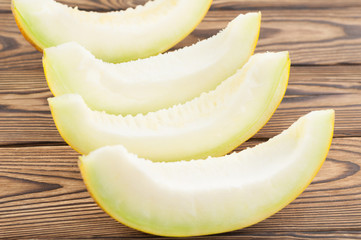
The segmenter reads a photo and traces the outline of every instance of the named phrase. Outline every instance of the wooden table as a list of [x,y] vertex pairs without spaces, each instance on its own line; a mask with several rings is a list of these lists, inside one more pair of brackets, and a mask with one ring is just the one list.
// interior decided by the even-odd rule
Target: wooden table
[[[205,19],[193,33],[175,48],[185,46],[215,34],[238,14],[253,11],[262,11],[263,17],[261,34],[256,52],[290,50],[292,65],[289,86],[284,100],[268,124],[240,149],[266,140],[285,129],[300,116],[312,110],[332,108],[336,110],[335,137],[327,160],[314,181],[292,204],[268,219],[249,228],[211,237],[217,239],[302,239],[315,238],[352,239],[361,238],[361,31],[361,0],[241,0],[235,1],[215,0]],[[41,61],[42,54],[38,52],[21,36],[10,11],[10,0],[0,0],[0,238],[157,238],[128,228],[114,221],[95,204],[85,189],[77,165],[77,153],[65,144],[55,128],[46,99],[52,96],[45,82]],[[61,0],[71,6],[75,2],[83,9],[104,11],[123,8],[146,2],[126,0],[111,1],[105,0]]]

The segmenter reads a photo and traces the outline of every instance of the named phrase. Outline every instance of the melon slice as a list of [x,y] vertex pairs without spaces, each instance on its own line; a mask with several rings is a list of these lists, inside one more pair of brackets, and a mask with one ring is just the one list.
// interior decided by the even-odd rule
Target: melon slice
[[74,42],[50,48],[44,50],[43,66],[49,87],[55,96],[71,93],[77,93],[81,95],[89,107],[94,110],[104,110],[108,113],[125,115],[130,114],[145,113],[170,107],[176,104],[185,102],[199,96],[203,92],[207,92],[216,88],[219,83],[235,73],[248,59],[252,55],[257,42],[260,26],[261,13],[251,13],[244,15],[240,15],[229,24],[227,28],[214,37],[177,51],[159,55],[149,58],[130,62],[115,64],[106,63],[96,58],[84,48]]
[[19,28],[26,39],[41,51],[45,48],[71,41],[76,41],[92,52],[95,56],[109,62],[121,62],[148,57],[167,50],[185,37],[196,27],[206,14],[213,0],[155,0],[134,9],[130,8],[124,11],[117,11],[102,13],[81,11],[76,8],[72,8],[52,0],[12,0],[12,10]]
[[327,155],[332,140],[334,120],[334,110],[324,110],[312,112],[301,118],[287,130],[267,142],[240,152],[217,158],[209,158],[205,160],[184,161],[169,163],[155,163],[138,157],[134,154],[130,153],[122,146],[106,146],[80,158],[79,164],[84,181],[89,191],[97,203],[111,216],[118,221],[128,226],[148,233],[165,236],[192,236],[219,233],[243,228],[256,223],[272,215],[284,207],[297,197],[310,183],[321,167]]
[[288,52],[258,54],[252,56],[249,61],[242,69],[219,85],[216,89],[182,105],[177,105],[168,109],[141,115],[132,116],[112,115],[89,109],[79,94],[67,94],[49,99],[49,103],[56,126],[67,143],[80,153],[86,154],[102,146],[122,144],[130,151],[141,157],[149,158],[154,161],[174,161],[224,155],[255,134],[269,119],[283,98],[288,82],[290,62]]

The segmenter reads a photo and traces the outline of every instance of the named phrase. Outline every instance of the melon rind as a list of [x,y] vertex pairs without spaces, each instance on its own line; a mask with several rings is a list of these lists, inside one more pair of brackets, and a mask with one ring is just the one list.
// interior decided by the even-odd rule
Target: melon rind
[[255,54],[243,68],[222,83],[214,90],[184,104],[142,115],[131,116],[113,115],[90,110],[78,94],[68,94],[48,99],[54,121],[61,135],[69,145],[82,154],[86,154],[102,146],[122,144],[130,151],[135,153],[139,156],[156,161],[172,161],[203,158],[210,156],[221,156],[232,150],[255,134],[269,119],[280,103],[286,91],[289,75],[290,62],[288,52]]
[[200,160],[160,163],[155,163],[138,157],[134,154],[130,153],[122,146],[107,146],[96,150],[88,155],[80,158],[79,165],[83,178],[88,190],[97,203],[112,217],[125,225],[144,232],[164,236],[174,236],[181,237],[213,234],[236,230],[252,225],[272,215],[286,206],[305,190],[317,173],[325,160],[331,144],[334,126],[334,110],[323,110],[312,112],[301,118],[288,129],[270,140],[255,147],[223,157]]
[[12,11],[19,28],[25,38],[39,50],[71,41],[75,41],[84,46],[98,58],[108,62],[123,62],[151,56],[166,51],[187,36],[202,20],[210,7],[212,0],[155,0],[134,9],[130,8],[126,10],[103,13],[82,11],[76,8],[72,8],[52,0],[12,0]]
[[201,93],[213,90],[224,80],[232,75],[245,64],[255,49],[259,34],[261,18],[261,13],[249,13],[244,15],[240,15],[229,23],[227,27],[218,34],[208,39],[199,42],[189,47],[144,59],[123,63],[116,64],[106,63],[96,58],[83,47],[75,42],[66,43],[59,46],[45,49],[43,60],[44,71],[50,89],[55,96],[71,93],[76,93],[82,96],[84,100],[92,110],[105,111],[111,114],[133,115],[155,111],[188,101],[201,95]]

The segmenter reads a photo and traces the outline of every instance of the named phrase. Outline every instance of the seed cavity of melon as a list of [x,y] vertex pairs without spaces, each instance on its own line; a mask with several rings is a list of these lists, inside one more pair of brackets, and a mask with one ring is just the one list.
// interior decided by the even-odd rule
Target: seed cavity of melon
[[140,60],[116,64],[110,64],[96,58],[83,47],[75,42],[66,43],[59,46],[45,49],[43,60],[44,70],[49,87],[55,96],[71,93],[76,93],[82,96],[84,100],[91,109],[109,113],[122,115],[152,112],[191,100],[201,95],[201,93],[213,90],[224,80],[232,75],[245,64],[253,52],[257,42],[260,28],[261,13],[250,13],[245,15],[240,15],[228,24],[227,28],[215,36],[179,50]]
[[76,94],[68,94],[48,99],[54,120],[60,133],[68,144],[82,154],[86,154],[102,146],[122,144],[130,151],[142,157],[148,158],[154,161],[173,161],[224,155],[251,137],[266,123],[282,100],[288,83],[290,63],[288,52],[257,54],[252,56],[246,65],[222,83],[214,90],[186,103],[146,114],[139,114],[135,116],[112,115],[102,112],[91,110],[80,96]]

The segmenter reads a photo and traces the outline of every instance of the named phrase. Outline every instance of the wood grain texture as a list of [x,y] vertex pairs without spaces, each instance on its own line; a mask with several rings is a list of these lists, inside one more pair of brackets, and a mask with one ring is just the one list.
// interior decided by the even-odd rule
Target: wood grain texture
[[[313,110],[332,108],[336,110],[335,137],[361,136],[361,68],[357,66],[323,66],[321,67],[292,67],[289,85],[284,99],[279,108],[266,126],[257,134],[254,138],[270,138],[288,127],[301,116]],[[13,70],[3,71],[0,77],[0,145],[8,144],[27,143],[61,142],[63,141],[57,131],[53,122],[46,99],[52,96],[46,84],[42,70],[31,70],[17,71],[15,75]]]
[[[285,9],[328,9],[350,7],[360,7],[361,5],[360,1],[356,0],[335,0],[331,1],[327,0],[296,0],[298,1],[290,0],[280,0],[276,1],[266,0],[251,1],[247,0],[213,0],[211,11],[224,10],[241,10],[258,8],[259,9],[271,9],[275,10],[280,8]],[[135,7],[138,5],[142,5],[149,0],[76,0],[78,1],[70,0],[56,0],[59,2],[73,7],[78,6],[81,10],[102,11],[123,10],[129,7]],[[10,12],[11,0],[0,1],[0,12]]]
[[[0,238],[50,238],[127,237],[151,238],[150,236],[128,228],[116,222],[106,215],[92,200],[86,190],[81,178],[77,165],[77,154],[67,146],[47,147],[0,148],[0,186],[8,186],[0,191]],[[328,158],[318,175],[304,193],[285,209],[266,220],[254,226],[241,230],[216,236],[215,239],[247,239],[247,237],[258,237],[262,239],[271,236],[282,239],[305,239],[313,237],[355,238],[361,236],[361,186],[360,182],[361,174],[361,138],[342,138],[334,140]],[[244,145],[249,146],[254,143],[250,142]]]
[[[257,11],[262,10],[262,25],[259,43],[256,52],[273,51],[282,51],[286,50],[290,51],[294,65],[312,65],[357,64],[361,63],[361,6],[347,7],[337,7],[330,9],[317,8],[313,9],[305,9],[301,8],[289,9],[280,7],[274,11],[270,8],[260,9],[256,7],[247,10],[243,9],[241,4],[232,3],[233,5],[226,4],[222,7],[215,5],[213,10],[209,12],[204,20],[193,33],[175,47],[175,49],[190,45],[215,34],[240,13],[245,13],[249,11]],[[41,68],[41,54],[36,51],[21,35],[16,26],[15,22],[11,13],[4,13],[0,15],[0,47],[0,69],[28,69]]]

